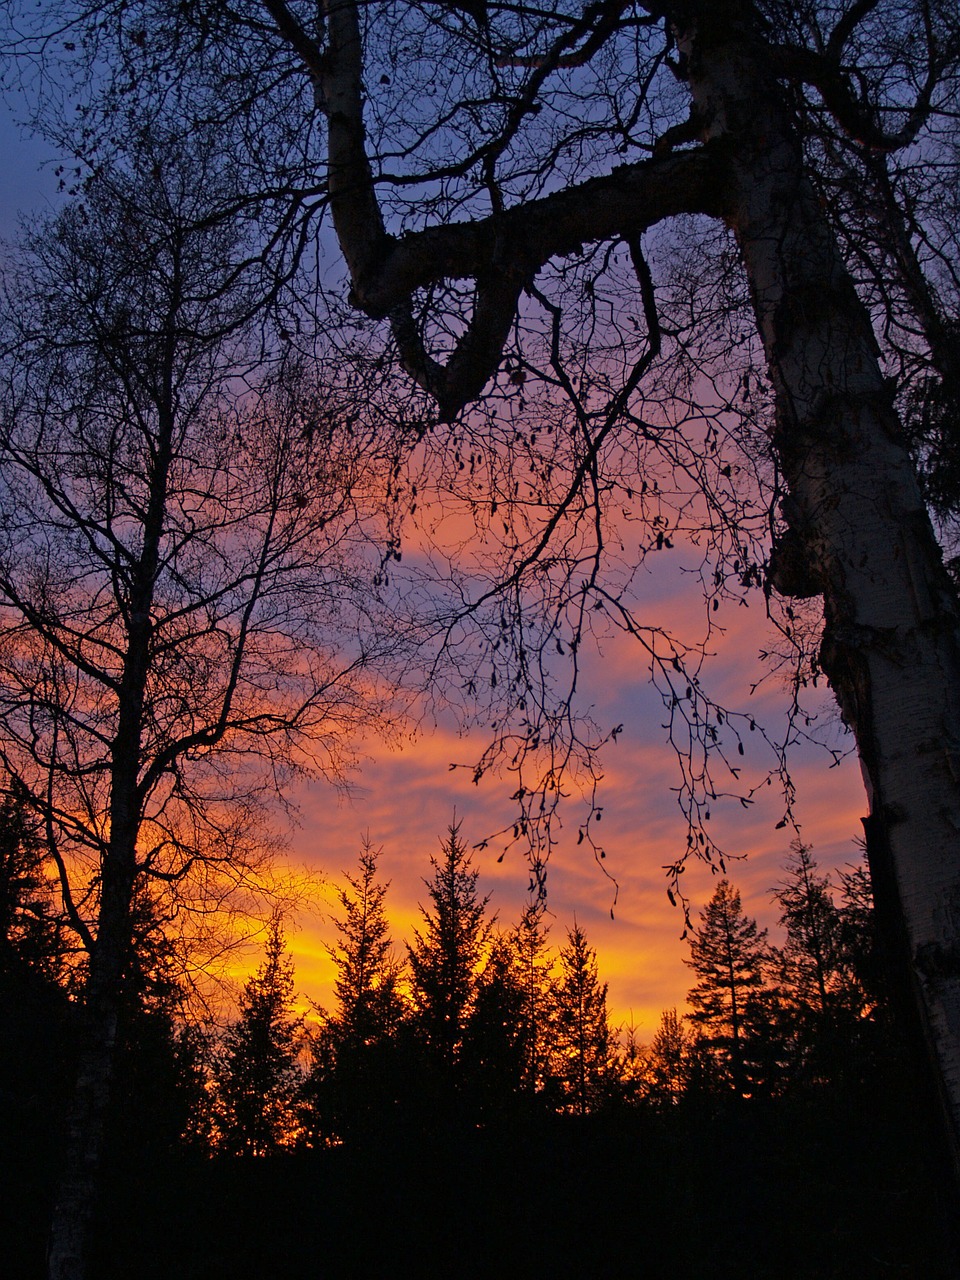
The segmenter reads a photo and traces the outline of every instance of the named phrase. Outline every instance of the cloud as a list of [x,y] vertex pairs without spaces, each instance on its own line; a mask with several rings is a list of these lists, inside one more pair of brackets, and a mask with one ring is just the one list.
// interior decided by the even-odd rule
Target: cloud
[[[653,1035],[664,1007],[682,1006],[690,983],[682,912],[668,903],[664,870],[685,847],[686,824],[676,798],[681,774],[667,739],[665,706],[649,680],[649,657],[631,637],[609,630],[595,650],[582,653],[581,682],[584,704],[604,731],[622,723],[624,729],[603,753],[602,821],[591,828],[607,854],[599,864],[576,834],[588,811],[574,793],[562,809],[558,843],[547,870],[553,944],[558,946],[575,915],[598,952],[614,1022],[635,1021],[644,1040]],[[456,813],[471,844],[512,822],[514,778],[487,776],[475,787],[469,767],[450,770],[450,763],[472,764],[485,744],[480,730],[465,736],[443,723],[395,749],[367,745],[371,757],[349,798],[339,800],[325,787],[312,785],[301,795],[302,823],[294,842],[297,856],[335,880],[354,866],[363,833],[383,849],[381,872],[391,883],[388,905],[398,940],[411,938],[432,856]],[[742,719],[743,757],[731,732],[728,755],[741,772],[739,780],[720,767],[721,782],[734,793],[760,786],[748,807],[734,796],[712,806],[711,831],[728,856],[727,873],[740,890],[746,910],[772,928],[777,916],[769,892],[782,876],[794,829],[780,826],[785,802],[777,784],[761,785],[775,758],[759,730],[753,734]],[[776,679],[767,679],[753,695],[749,692],[764,673],[756,652],[772,643],[772,632],[760,599],[749,608],[723,604],[716,615],[725,631],[713,633],[700,681],[713,699],[756,719],[776,742],[786,734],[784,691]],[[796,791],[794,817],[824,871],[851,861],[865,803],[857,765],[850,757],[837,766],[822,748],[801,742],[790,750],[791,779]],[[497,862],[500,844],[474,855],[482,888],[503,925],[514,923],[526,898],[529,873],[519,849]],[[704,634],[704,606],[688,583],[659,571],[649,575],[650,612],[691,633]],[[321,939],[333,937],[328,919],[308,922],[293,940],[300,986],[329,1005],[332,970],[321,954]],[[718,876],[692,858],[682,878],[695,920],[712,893]],[[833,727],[833,746],[841,743],[839,728]]]

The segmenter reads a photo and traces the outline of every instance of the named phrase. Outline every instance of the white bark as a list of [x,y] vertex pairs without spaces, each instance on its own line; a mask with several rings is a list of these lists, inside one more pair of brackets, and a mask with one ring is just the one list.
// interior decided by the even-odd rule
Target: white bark
[[[761,20],[750,0],[709,0],[669,6],[689,77],[702,147],[671,153],[668,145],[645,161],[481,219],[427,229],[396,239],[385,234],[365,156],[358,31],[352,0],[330,0],[331,45],[321,74],[330,122],[331,201],[357,304],[371,316],[391,316],[405,367],[452,414],[477,394],[496,365],[519,287],[545,262],[585,241],[632,235],[685,209],[724,217],[740,244],[779,408],[774,443],[790,495],[786,517],[806,564],[794,582],[825,598],[822,663],[858,743],[870,806],[869,832],[875,884],[889,887],[888,915],[898,923],[909,977],[941,1081],[960,1169],[960,649],[957,599],[943,566],[877,358],[876,343],[823,211],[804,175],[803,160],[776,74],[809,80],[841,121],[853,110],[839,59],[851,31],[868,7],[854,6],[838,22],[825,58],[811,51],[779,49],[779,60],[760,38]],[[457,351],[445,368],[431,359],[413,331],[408,299],[415,289],[446,277],[477,281],[476,308]],[[934,62],[901,134],[877,143],[909,141],[920,126],[937,82]]]
[[800,151],[747,22],[737,23],[749,6],[717,5],[716,21],[682,33],[694,96],[706,137],[732,139],[728,221],[740,245],[779,406],[775,442],[790,494],[787,517],[807,556],[809,573],[825,600],[822,664],[857,740],[870,807],[871,859],[876,879],[889,881],[902,921],[911,981],[935,1058],[952,1127],[955,1162],[960,1148],[960,655],[956,598],[945,571],[881,372],[870,326],[812,190],[804,179]]

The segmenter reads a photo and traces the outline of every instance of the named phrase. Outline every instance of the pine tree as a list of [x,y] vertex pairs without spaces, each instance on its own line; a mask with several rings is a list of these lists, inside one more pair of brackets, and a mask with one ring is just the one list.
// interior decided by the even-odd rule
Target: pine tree
[[700,925],[690,940],[690,958],[684,962],[695,971],[698,980],[686,997],[694,1012],[688,1018],[700,1031],[721,1070],[729,1073],[730,1082],[738,1094],[750,1093],[758,1083],[762,1065],[756,1061],[758,1050],[765,1049],[768,1029],[765,984],[770,957],[766,930],[759,930],[756,920],[744,914],[739,893],[723,878],[703,912]]
[[242,990],[239,1017],[226,1031],[218,1074],[219,1096],[222,1109],[222,1146],[233,1153],[262,1156],[280,1148],[294,1146],[300,1135],[299,1097],[303,1080],[297,1056],[302,1021],[293,1016],[294,978],[293,961],[286,952],[281,918],[276,915],[270,923],[263,963]]
[[550,1058],[551,1040],[551,996],[554,961],[548,949],[548,932],[543,923],[543,907],[538,905],[525,908],[517,925],[510,935],[515,967],[522,996],[520,1012],[523,1028],[523,1046],[524,1054],[522,1087],[531,1096],[544,1088]]
[[338,943],[327,948],[338,970],[334,986],[338,1007],[331,1021],[340,1042],[348,1040],[358,1045],[367,1045],[392,1034],[403,1015],[403,1005],[398,986],[402,971],[402,963],[395,957],[385,910],[385,900],[389,885],[377,880],[378,861],[383,849],[375,849],[366,838],[362,847],[357,875],[344,874],[349,888],[338,888],[337,895],[344,915],[335,922],[339,937]]
[[593,1109],[602,1099],[610,1081],[611,1041],[606,1008],[607,984],[599,981],[596,951],[589,945],[583,929],[576,922],[567,934],[567,944],[559,952],[559,974],[553,989],[553,1017],[552,1076],[561,1089],[565,1108],[581,1116]]
[[413,1003],[419,1029],[429,1052],[442,1067],[451,1069],[459,1060],[465,1028],[474,1006],[478,978],[493,922],[486,920],[487,898],[479,898],[477,889],[478,871],[472,867],[470,854],[460,835],[460,823],[453,822],[439,856],[431,859],[434,875],[426,882],[432,907],[420,907],[423,930],[415,930],[413,946],[408,947]]
[[647,1057],[646,1070],[647,1095],[655,1102],[672,1106],[680,1100],[687,1084],[690,1037],[676,1008],[663,1011],[660,1023],[652,1041]]

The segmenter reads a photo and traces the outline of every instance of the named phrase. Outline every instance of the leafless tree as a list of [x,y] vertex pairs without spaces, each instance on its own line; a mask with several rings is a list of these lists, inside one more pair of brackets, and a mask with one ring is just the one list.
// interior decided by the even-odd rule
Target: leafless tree
[[51,1275],[80,1275],[110,1077],[121,981],[132,961],[134,895],[145,884],[167,918],[193,910],[208,920],[233,897],[258,888],[257,856],[269,838],[264,806],[300,774],[340,779],[363,727],[388,719],[392,702],[384,671],[399,662],[403,641],[371,581],[380,565],[378,510],[382,481],[376,450],[349,425],[342,405],[291,361],[268,361],[258,320],[266,288],[242,225],[230,215],[230,174],[209,148],[180,155],[150,136],[132,149],[126,168],[105,170],[61,216],[34,231],[5,291],[0,510],[0,756],[45,827],[47,855],[56,864],[66,916],[89,955],[84,994],[86,1025],[67,1159],[51,1245]]

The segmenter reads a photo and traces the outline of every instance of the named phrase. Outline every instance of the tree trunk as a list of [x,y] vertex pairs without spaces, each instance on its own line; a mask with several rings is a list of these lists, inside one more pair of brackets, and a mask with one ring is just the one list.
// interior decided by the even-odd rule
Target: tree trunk
[[[131,907],[136,867],[137,804],[135,763],[138,755],[132,752],[134,764],[115,769],[111,841],[102,867],[101,900],[97,938],[91,952],[76,1086],[70,1106],[63,1171],[52,1216],[47,1259],[47,1280],[85,1280],[90,1236],[99,1193],[104,1138],[114,1072],[116,1040],[122,1000],[123,981],[131,951]],[[123,804],[117,783],[125,780]],[[136,739],[139,744],[139,718],[136,722]]]
[[53,1213],[48,1244],[47,1267],[48,1280],[85,1280],[90,1230],[98,1198],[105,1124],[112,1082],[117,1021],[117,1002],[109,997],[97,1007],[88,1007],[83,1026],[83,1037],[76,1083],[68,1117],[67,1141],[62,1174]]
[[714,1],[680,36],[704,137],[731,139],[731,175],[726,218],[739,243],[778,403],[774,445],[788,489],[783,512],[806,561],[809,594],[822,593],[826,618],[820,659],[846,720],[856,735],[873,828],[884,835],[873,847],[889,849],[889,882],[904,923],[904,977],[912,988],[941,1084],[955,1167],[960,1167],[960,656],[957,599],[945,571],[881,369],[872,330],[804,170],[801,152],[780,89],[755,41],[752,5]]

